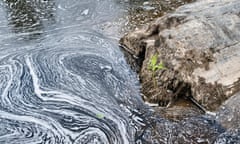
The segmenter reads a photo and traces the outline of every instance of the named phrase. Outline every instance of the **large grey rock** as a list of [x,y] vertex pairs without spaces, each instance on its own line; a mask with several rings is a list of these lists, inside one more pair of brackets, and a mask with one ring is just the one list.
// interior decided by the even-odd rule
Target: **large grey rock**
[[240,93],[238,93],[236,94],[230,98],[221,106],[217,112],[217,116],[216,118],[218,122],[222,124],[225,128],[230,129],[236,129],[236,128],[240,129]]
[[[201,0],[178,8],[173,14],[168,14],[158,19],[154,22],[144,27],[129,33],[120,40],[120,43],[124,48],[128,54],[129,62],[139,73],[142,84],[142,90],[144,99],[149,102],[158,103],[165,106],[174,101],[174,99],[180,96],[192,96],[201,104],[210,110],[215,110],[220,104],[240,90],[240,8],[240,0],[226,0],[222,1],[216,0]],[[158,62],[162,61],[165,65],[166,69],[156,71],[154,75],[152,71],[148,69],[150,59],[154,54],[158,54]]]
[[236,94],[230,98],[225,102],[223,104],[219,109],[217,112],[216,121],[221,124],[224,128],[228,129],[228,130],[220,135],[219,135],[214,144],[235,144],[240,143],[240,93],[238,93]]

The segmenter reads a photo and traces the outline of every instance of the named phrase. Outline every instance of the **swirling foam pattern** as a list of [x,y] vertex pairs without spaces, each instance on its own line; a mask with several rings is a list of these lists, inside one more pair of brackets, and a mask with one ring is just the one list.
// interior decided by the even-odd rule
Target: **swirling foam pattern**
[[83,144],[87,143],[92,144],[120,144],[135,143],[135,133],[143,123],[137,115],[140,113],[139,108],[144,107],[137,90],[138,85],[134,74],[132,74],[116,44],[115,40],[113,39],[114,35],[107,35],[108,32],[104,31],[105,23],[111,23],[121,12],[121,6],[112,0],[60,0],[56,1],[52,0],[5,0],[0,2],[1,5],[0,10],[0,144],[29,144],[33,143],[60,144]]

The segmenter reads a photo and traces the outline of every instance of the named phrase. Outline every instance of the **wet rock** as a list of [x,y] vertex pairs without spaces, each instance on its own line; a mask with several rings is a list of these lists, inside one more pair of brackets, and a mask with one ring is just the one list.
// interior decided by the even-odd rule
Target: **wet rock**
[[[140,29],[129,33],[120,40],[120,43],[128,55],[129,62],[139,74],[142,85],[143,98],[147,101],[153,103],[157,103],[163,106],[166,106],[172,103],[181,96],[192,96],[201,104],[209,110],[215,110],[227,99],[236,93],[240,90],[240,8],[240,1],[236,0],[228,0],[222,1],[212,0],[210,1],[200,0],[191,4],[185,5],[177,9],[174,13],[165,15],[154,22]],[[148,69],[152,56],[158,54],[158,63],[162,62],[166,68],[155,72]]]
[[137,0],[132,0],[128,1],[128,14],[126,18],[124,18],[128,21],[124,27],[125,30],[123,31],[127,31],[135,29],[137,27],[142,26],[147,23],[154,20],[159,17],[165,15],[163,14],[168,13],[174,10],[178,7],[187,3],[189,3],[194,1],[196,0],[151,0],[147,1]]
[[176,142],[180,144],[185,143],[198,144],[209,143],[213,143],[217,136],[223,132],[225,131],[215,120],[209,119],[205,117],[195,117],[193,118],[188,118],[184,120],[179,124],[179,128],[178,135],[176,141]]
[[217,112],[216,119],[224,128],[228,129],[228,130],[220,135],[219,135],[214,144],[235,144],[240,143],[240,93],[238,93],[236,94],[230,98],[225,102],[223,104],[219,109]]
[[179,122],[171,122],[157,117],[155,121],[151,121],[151,128],[150,126],[145,129],[143,133],[142,140],[143,143],[150,144],[166,144],[170,143],[175,144],[181,144],[185,143],[198,144],[202,143],[206,144],[210,144],[214,142],[219,135],[225,131],[226,130],[222,129],[220,125],[218,125],[216,121],[209,119],[205,117],[197,117],[193,118],[187,118]]
[[222,124],[225,128],[230,129],[236,129],[236,128],[240,129],[240,93],[237,93],[226,101],[219,109],[217,113],[217,117],[216,118],[218,122]]
[[154,111],[154,115],[158,115],[159,116],[167,119],[174,122],[179,122],[183,120],[184,119],[194,117],[199,117],[197,116],[201,115],[205,113],[190,101],[191,100],[185,99],[179,99],[179,100],[175,102],[173,106],[169,107],[161,107],[157,106],[153,107]]
[[233,130],[228,130],[228,131],[220,135],[214,143],[215,144],[239,144],[240,142],[240,129],[231,129]]

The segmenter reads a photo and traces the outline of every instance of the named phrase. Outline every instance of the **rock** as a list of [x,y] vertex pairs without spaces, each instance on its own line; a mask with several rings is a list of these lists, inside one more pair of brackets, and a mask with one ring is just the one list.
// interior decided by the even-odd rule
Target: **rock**
[[214,142],[219,135],[225,132],[225,130],[213,120],[209,119],[205,117],[194,117],[192,118],[188,118],[184,119],[180,122],[176,123],[177,122],[171,122],[160,118],[156,118],[156,119],[149,122],[150,127],[149,125],[146,129],[142,130],[143,131],[142,136],[142,143],[150,144],[154,143],[155,144],[190,144],[210,144]]
[[217,112],[216,119],[219,123],[227,129],[236,129],[236,128],[240,129],[240,93],[238,93],[236,94],[230,98],[221,106]]
[[239,144],[240,142],[240,129],[231,129],[224,133],[219,136],[214,143],[215,144]]
[[240,142],[240,92],[236,94],[223,103],[217,112],[216,121],[222,125],[227,131],[218,136],[218,137],[214,143],[215,144],[239,144]]
[[225,131],[215,120],[210,119],[206,117],[195,117],[191,118],[188,118],[184,120],[179,123],[177,139],[175,141],[180,144],[212,144],[218,135],[219,135]]
[[[168,14],[158,19],[152,23],[144,27],[129,33],[120,40],[120,43],[128,55],[128,61],[139,74],[140,80],[142,84],[142,92],[146,101],[154,103],[158,103],[163,106],[169,105],[177,98],[184,96],[191,96],[195,99],[202,105],[209,110],[215,110],[227,99],[236,93],[240,90],[240,4],[240,0],[223,0],[225,1],[212,0],[208,1],[204,0],[199,1],[179,7],[174,13]],[[154,54],[158,54],[158,63],[163,62],[166,68],[155,72],[148,70],[149,62]]]
[[204,114],[203,113],[201,110],[188,100],[188,101],[184,99],[181,99],[174,103],[174,106],[166,108],[167,107],[153,107],[154,111],[154,114],[167,119],[171,121],[178,122],[186,118],[197,117],[200,115]]

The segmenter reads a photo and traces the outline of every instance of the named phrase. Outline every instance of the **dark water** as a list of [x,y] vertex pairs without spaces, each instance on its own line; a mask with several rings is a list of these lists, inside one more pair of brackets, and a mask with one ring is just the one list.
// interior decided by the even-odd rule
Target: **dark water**
[[136,130],[142,125],[139,108],[143,109],[144,105],[139,95],[138,89],[138,83],[135,74],[131,72],[117,44],[119,34],[116,28],[119,24],[118,20],[124,12],[123,5],[120,1],[112,0],[7,0],[1,1],[0,14],[0,108],[0,143],[16,144],[45,143],[49,144],[88,143],[117,143],[121,144],[134,143]]
[[[136,74],[131,71],[118,47],[118,40],[123,32],[122,28],[128,26],[133,15],[131,7],[136,7],[136,1],[116,0],[1,0],[0,4],[0,144],[71,144],[106,144],[151,143],[171,143],[179,141],[179,143],[212,142],[219,133],[223,132],[214,122],[205,117],[198,117],[185,119],[178,123],[169,121],[153,114],[153,110],[144,104],[140,96],[139,85]],[[145,1],[138,0],[146,10],[152,10]],[[136,27],[133,22],[131,27]]]

